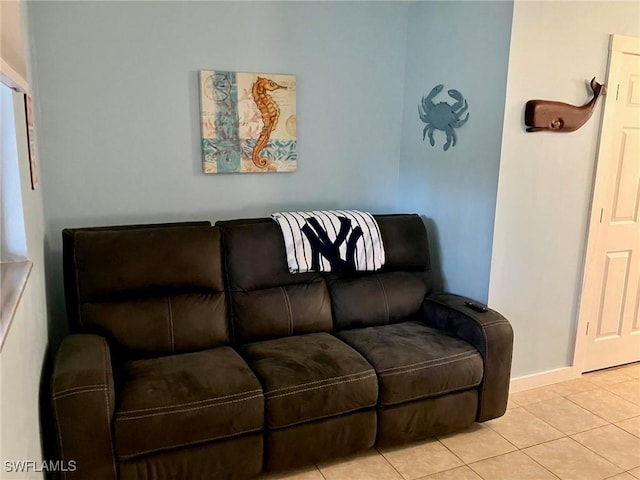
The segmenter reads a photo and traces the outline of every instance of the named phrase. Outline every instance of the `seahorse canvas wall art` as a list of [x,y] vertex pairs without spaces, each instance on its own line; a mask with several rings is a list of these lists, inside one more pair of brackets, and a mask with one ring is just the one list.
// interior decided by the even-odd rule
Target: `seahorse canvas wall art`
[[203,170],[205,174],[224,173],[289,172],[297,169],[296,96],[296,75],[251,73],[206,70],[200,72],[200,105],[203,160]]

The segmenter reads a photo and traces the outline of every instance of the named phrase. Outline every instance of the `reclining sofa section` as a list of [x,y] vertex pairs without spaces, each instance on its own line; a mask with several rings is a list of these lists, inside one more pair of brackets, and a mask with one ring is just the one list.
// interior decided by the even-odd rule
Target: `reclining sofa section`
[[492,310],[479,314],[466,306],[464,297],[431,291],[427,236],[422,220],[416,215],[376,215],[385,246],[386,264],[381,271],[292,274],[288,272],[284,243],[278,226],[270,219],[233,220],[215,224],[190,223],[64,230],[65,296],[72,332],[60,346],[53,375],[52,397],[61,458],[76,461],[77,469],[65,478],[116,479],[189,479],[248,478],[265,471],[286,469],[341,456],[372,447],[398,444],[452,431],[502,415],[506,408],[510,373],[513,333],[508,321]]

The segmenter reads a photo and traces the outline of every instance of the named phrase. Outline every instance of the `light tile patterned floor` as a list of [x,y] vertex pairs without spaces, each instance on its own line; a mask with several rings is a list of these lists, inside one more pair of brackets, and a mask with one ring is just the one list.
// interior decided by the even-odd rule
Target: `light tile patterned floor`
[[545,480],[549,479],[578,480],[640,480],[640,363],[584,375],[578,379],[510,395],[508,412],[501,418],[472,426],[463,432],[391,449],[372,450],[355,456],[306,469],[265,476],[261,480]]

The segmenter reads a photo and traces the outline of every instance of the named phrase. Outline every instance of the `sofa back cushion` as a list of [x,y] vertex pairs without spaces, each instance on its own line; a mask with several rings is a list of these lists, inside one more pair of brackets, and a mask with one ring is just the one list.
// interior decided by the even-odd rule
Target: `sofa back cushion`
[[138,358],[194,351],[226,344],[229,340],[226,297],[224,293],[219,230],[207,222],[73,229],[64,229],[63,234],[65,289],[68,315],[73,329],[104,335],[128,357]]
[[400,214],[400,215],[375,215],[381,232],[385,250],[386,262],[382,270],[375,272],[361,272],[330,274],[327,278],[336,330],[381,325],[405,320],[417,315],[421,308],[424,297],[430,290],[430,264],[427,234],[422,219],[417,215]]
[[285,247],[282,234],[276,222],[267,218],[216,222],[221,230],[229,295],[232,329],[236,343],[244,343],[299,334],[331,331],[332,326],[331,311],[329,296],[323,277],[317,273],[291,274],[288,269]]

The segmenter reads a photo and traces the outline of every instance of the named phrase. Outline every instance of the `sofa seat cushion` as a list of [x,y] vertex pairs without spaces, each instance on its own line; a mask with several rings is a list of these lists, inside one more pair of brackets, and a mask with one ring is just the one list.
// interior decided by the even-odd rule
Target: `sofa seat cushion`
[[269,428],[279,428],[376,406],[378,392],[376,375],[372,367],[358,352],[328,333],[316,333],[282,338],[248,344],[242,347],[242,353],[262,383],[265,394],[265,422]]
[[443,331],[428,327],[419,321],[408,321],[402,323],[337,332],[338,337],[360,352],[374,367],[378,375],[380,392],[379,399],[379,406],[388,406],[475,387],[481,382],[483,375],[483,361],[478,351],[470,344]]
[[178,355],[128,362],[125,366],[124,380],[119,392],[115,418],[115,439],[119,458],[124,460],[157,451],[237,436],[247,433],[263,431],[264,399],[260,383],[242,358],[231,347],[220,347],[214,349]]

